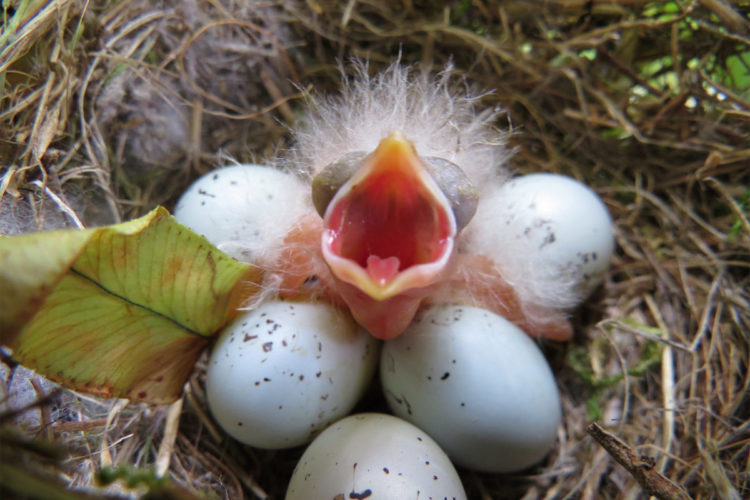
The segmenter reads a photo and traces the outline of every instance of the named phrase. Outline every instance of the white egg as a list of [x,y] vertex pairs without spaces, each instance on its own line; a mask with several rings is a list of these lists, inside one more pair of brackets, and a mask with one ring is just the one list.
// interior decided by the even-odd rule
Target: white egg
[[381,379],[387,402],[395,414],[413,423],[431,435],[456,464],[475,470],[489,472],[509,472],[523,469],[540,461],[554,446],[561,417],[560,397],[552,372],[539,348],[529,336],[505,319],[489,311],[473,307],[442,305],[426,309],[402,335],[385,343],[381,357]]
[[176,219],[200,234],[235,258],[245,261],[253,261],[259,256],[278,246],[293,225],[309,208],[310,189],[297,177],[268,166],[248,164],[239,164],[212,171],[195,181],[177,202],[174,213]]
[[363,394],[372,379],[379,354],[379,343],[357,325],[346,312],[324,303],[299,303],[269,300],[254,310],[241,314],[222,333],[211,353],[207,368],[206,393],[210,410],[218,423],[235,439],[255,447],[276,449],[292,447],[309,442],[315,434],[337,419],[347,414]]
[[459,477],[447,456],[425,432],[402,420],[386,414],[365,413],[347,417],[330,426],[313,441],[301,457],[293,473],[286,495],[286,500],[300,500],[323,499],[333,500],[354,499],[385,500],[443,499],[458,500],[467,498]]
[[578,305],[600,284],[608,268],[614,245],[612,221],[606,207],[596,193],[578,181],[561,175],[544,173],[518,177],[483,194],[477,213],[466,232],[465,248],[471,252],[484,254],[493,259],[504,277],[514,288],[522,300],[546,307],[569,309]]

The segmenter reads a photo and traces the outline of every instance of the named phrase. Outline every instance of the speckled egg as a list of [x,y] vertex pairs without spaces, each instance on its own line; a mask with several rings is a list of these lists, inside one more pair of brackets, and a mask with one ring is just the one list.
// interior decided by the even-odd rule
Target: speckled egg
[[215,170],[197,179],[179,199],[174,210],[174,215],[177,220],[205,237],[212,243],[239,260],[252,261],[276,247],[299,217],[309,210],[309,187],[296,177],[273,167],[250,164],[239,164]]
[[600,284],[607,270],[614,248],[613,223],[606,207],[594,191],[572,178],[555,174],[544,173],[518,177],[483,194],[476,216],[467,229],[464,245],[473,252],[486,255],[494,260],[501,273],[523,300],[546,307],[569,309],[578,305]]
[[335,423],[318,436],[305,451],[294,470],[286,495],[286,500],[309,500],[313,499],[424,500],[464,500],[466,495],[457,473],[447,456],[424,431],[398,418],[386,414],[366,413],[347,417]]
[[371,381],[378,360],[379,343],[357,325],[346,312],[324,303],[299,303],[280,301],[269,301],[235,319],[222,333],[211,353],[207,368],[206,393],[210,410],[217,422],[235,439],[252,446],[271,449],[288,448],[309,442],[313,436],[332,422],[348,413],[359,399]]
[[533,340],[516,326],[492,312],[474,307],[443,305],[426,309],[402,335],[385,343],[381,358],[381,379],[387,402],[395,414],[413,423],[431,435],[456,464],[478,471],[493,472],[518,471],[539,462],[554,446],[561,417],[560,396],[551,370],[544,356]]

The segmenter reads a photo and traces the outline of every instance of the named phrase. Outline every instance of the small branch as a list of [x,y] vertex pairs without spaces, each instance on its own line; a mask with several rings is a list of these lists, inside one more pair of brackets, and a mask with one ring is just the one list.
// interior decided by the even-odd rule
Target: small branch
[[39,399],[26,404],[19,408],[8,409],[0,412],[0,424],[4,424],[11,421],[18,416],[31,409],[40,408],[55,402],[62,392],[62,388],[56,388],[48,394],[44,395]]
[[750,33],[750,24],[743,16],[733,9],[732,5],[722,0],[700,0],[700,3],[710,10],[716,15],[735,32],[743,34]]
[[165,426],[164,435],[158,450],[156,462],[156,473],[157,477],[163,477],[169,469],[170,462],[178,432],[180,416],[182,412],[183,404],[183,398],[181,397],[169,406]]
[[357,0],[349,0],[345,8],[340,25],[342,28],[346,28],[351,18],[352,13]]
[[260,73],[260,77],[263,84],[269,94],[274,100],[274,104],[278,103],[278,108],[287,123],[291,125],[295,122],[295,115],[283,94],[276,84],[270,73],[263,68]]
[[596,423],[591,423],[587,428],[587,433],[593,437],[609,454],[633,476],[644,490],[662,500],[692,500],[690,496],[680,487],[664,476],[655,469],[655,461],[652,457],[644,456],[638,456],[630,446],[614,435],[605,430]]
[[109,439],[108,435],[115,421],[119,416],[122,411],[130,402],[126,399],[117,399],[111,407],[108,413],[104,431],[102,435],[99,458],[100,463],[99,468],[112,467],[113,465],[112,456],[109,450],[117,443],[109,444],[108,439]]
[[[52,419],[49,405],[45,404],[43,405],[39,405],[39,409],[41,418],[40,422],[40,426],[45,432],[47,440],[52,441],[53,439],[53,432],[50,426]],[[28,379],[40,401],[45,398],[45,391],[39,378],[32,377]]]
[[85,229],[85,226],[74,211],[62,198],[57,195],[43,183],[38,179],[31,182],[44,191],[44,193],[52,199],[62,212],[69,216],[71,219],[79,229]]

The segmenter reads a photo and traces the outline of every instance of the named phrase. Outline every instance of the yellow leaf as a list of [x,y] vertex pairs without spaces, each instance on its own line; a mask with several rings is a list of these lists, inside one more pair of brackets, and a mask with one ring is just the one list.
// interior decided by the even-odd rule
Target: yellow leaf
[[[91,231],[52,231],[54,232],[28,234],[14,237],[0,237],[0,340],[5,344],[10,344],[18,331],[33,314],[68,269],[80,252],[82,247],[91,235]],[[50,241],[54,241],[54,247],[50,248]]]
[[161,403],[176,400],[204,345],[228,320],[243,299],[259,290],[260,271],[231,259],[200,236],[178,223],[161,207],[145,216],[123,224],[88,230],[53,231],[0,239],[0,341],[9,347],[18,361],[68,388],[108,397],[125,397],[135,400]]

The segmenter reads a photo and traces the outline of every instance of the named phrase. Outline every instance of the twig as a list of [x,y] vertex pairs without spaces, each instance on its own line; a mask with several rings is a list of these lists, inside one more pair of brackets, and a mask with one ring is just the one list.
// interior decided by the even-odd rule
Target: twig
[[642,337],[652,341],[656,342],[676,348],[684,352],[693,352],[689,347],[663,336],[656,335],[630,325],[620,320],[608,320],[603,320],[596,325],[599,328],[607,328],[614,327],[622,331]]
[[167,472],[169,468],[171,455],[173,453],[178,431],[180,417],[183,406],[183,398],[180,398],[170,405],[168,411],[163,438],[158,450],[156,462],[156,475],[160,477],[164,476]]
[[600,329],[614,350],[620,364],[622,374],[624,383],[622,408],[618,432],[622,431],[627,420],[627,416],[630,408],[630,401],[631,389],[630,376],[628,372],[628,366],[626,361],[616,342],[613,340],[608,331],[600,326]]
[[285,98],[281,91],[276,84],[273,77],[266,69],[262,69],[260,73],[260,77],[263,84],[269,94],[274,100],[274,104],[278,104],[278,109],[288,124],[292,125],[295,121],[295,115],[288,103],[289,99]]
[[[49,426],[52,420],[50,409],[48,404],[41,404],[39,408],[41,420],[40,423],[40,428],[44,430],[47,440],[52,441],[53,437],[53,433]],[[45,397],[45,391],[39,379],[32,377],[29,380],[39,400],[43,400]]]
[[[674,352],[672,346],[667,344],[662,351],[661,368],[662,392],[662,401],[664,408],[663,431],[663,445],[664,453],[658,467],[658,472],[663,472],[666,467],[670,452],[672,448],[675,430],[675,419],[676,403],[675,392]],[[671,337],[670,331],[659,310],[659,308],[652,296],[648,293],[644,298],[648,307],[655,319],[660,329],[666,337]]]
[[85,226],[71,207],[60,197],[47,187],[44,183],[37,179],[31,183],[43,190],[47,196],[54,201],[58,208],[70,218],[79,229],[85,229]]
[[54,402],[59,397],[62,392],[62,388],[56,388],[50,392],[50,393],[19,408],[0,411],[0,425],[8,422],[27,411],[36,408],[42,407]]
[[108,435],[115,421],[119,416],[123,409],[128,405],[129,401],[125,399],[117,399],[108,412],[107,419],[100,446],[100,468],[111,467],[113,463],[111,454],[109,450],[114,447],[117,442],[127,437],[123,437],[111,444],[108,443]]
[[721,284],[724,282],[725,268],[721,266],[712,283],[707,297],[705,301],[705,307],[695,336],[690,348],[691,352],[696,352],[709,330],[709,322],[716,305],[716,296],[719,292],[721,288]]
[[591,423],[587,428],[587,433],[593,437],[609,454],[633,476],[644,490],[662,500],[692,500],[690,496],[679,486],[664,476],[655,469],[655,460],[648,456],[638,456],[630,446],[614,435],[605,430],[596,423]]
[[204,406],[196,398],[193,387],[197,383],[193,380],[185,386],[185,396],[201,423],[207,430],[216,443],[222,443],[224,439],[221,433],[203,408]]
[[699,0],[702,4],[713,12],[726,24],[735,32],[744,34],[746,33],[750,33],[750,23],[740,14],[733,9],[731,5],[722,0]]
[[349,0],[345,8],[341,21],[340,25],[342,28],[346,28],[351,18],[352,13],[357,0]]

